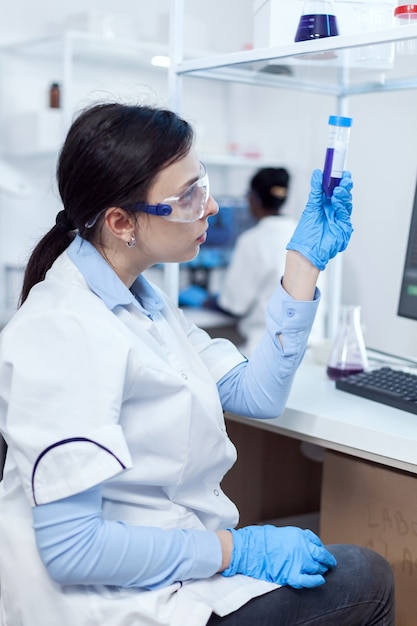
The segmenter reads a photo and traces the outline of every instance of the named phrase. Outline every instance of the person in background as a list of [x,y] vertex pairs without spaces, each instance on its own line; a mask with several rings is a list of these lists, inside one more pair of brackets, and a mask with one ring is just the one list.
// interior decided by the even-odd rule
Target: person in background
[[[290,175],[286,168],[266,167],[257,171],[251,179],[248,194],[249,209],[257,223],[239,236],[234,248],[230,264],[226,269],[220,292],[215,299],[217,307],[223,311],[237,317],[237,329],[244,342],[239,347],[247,356],[251,355],[258,343],[265,329],[265,318],[267,302],[284,272],[285,260],[285,246],[290,239],[297,223],[291,216],[285,215],[284,210],[290,187]],[[322,300],[310,337],[321,335],[324,311],[324,304]]]
[[316,284],[320,269],[348,245],[351,232],[352,180],[346,171],[328,206],[321,190],[322,172],[314,170],[307,206],[288,244],[285,268],[268,305],[266,330],[250,361],[227,339],[214,339],[186,319],[175,302],[143,276],[145,270],[158,263],[185,262],[195,257],[205,241],[210,218],[219,208],[210,193],[207,171],[197,156],[191,125],[169,110],[107,102],[89,107],[74,120],[60,153],[57,170],[58,186],[63,205],[53,225],[31,253],[25,273],[20,308],[0,335],[0,430],[8,446],[3,480],[0,485],[0,615],[7,626],[216,626],[321,624],[390,625],[394,624],[394,584],[391,566],[376,552],[352,545],[324,546],[316,534],[295,527],[249,526],[237,529],[238,509],[220,488],[221,481],[236,459],[236,451],[226,432],[223,410],[261,419],[274,418],[283,411],[295,372],[301,362],[320,297]]

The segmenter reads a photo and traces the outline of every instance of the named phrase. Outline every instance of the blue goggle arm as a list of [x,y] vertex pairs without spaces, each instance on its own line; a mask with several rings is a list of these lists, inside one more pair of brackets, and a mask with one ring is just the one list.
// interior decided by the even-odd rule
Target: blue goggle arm
[[127,209],[135,211],[139,211],[154,215],[161,216],[166,216],[172,214],[172,208],[169,204],[159,203],[154,205],[143,203],[135,203],[125,207]]

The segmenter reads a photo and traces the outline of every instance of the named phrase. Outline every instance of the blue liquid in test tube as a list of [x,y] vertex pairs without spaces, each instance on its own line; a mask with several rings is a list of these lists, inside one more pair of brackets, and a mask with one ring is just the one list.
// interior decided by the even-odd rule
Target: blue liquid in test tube
[[329,116],[329,131],[327,148],[323,173],[323,190],[328,198],[331,197],[334,189],[340,182],[345,165],[351,126],[352,126],[352,118],[337,116]]

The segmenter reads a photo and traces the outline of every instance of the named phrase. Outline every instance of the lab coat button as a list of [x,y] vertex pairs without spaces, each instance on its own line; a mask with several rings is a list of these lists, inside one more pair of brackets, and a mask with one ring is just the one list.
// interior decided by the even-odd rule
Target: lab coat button
[[288,308],[287,315],[289,317],[294,317],[295,313],[295,310],[291,308],[289,310]]
[[219,496],[220,495],[218,490],[216,489],[214,489],[214,495]]
[[187,380],[188,378],[187,374],[183,372],[181,375],[184,380]]

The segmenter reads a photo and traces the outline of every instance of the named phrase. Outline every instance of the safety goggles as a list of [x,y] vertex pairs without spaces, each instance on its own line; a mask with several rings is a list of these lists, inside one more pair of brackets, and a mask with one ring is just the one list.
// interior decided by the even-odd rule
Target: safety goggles
[[[200,161],[200,177],[183,192],[179,195],[167,197],[159,203],[155,204],[141,203],[133,203],[120,207],[129,211],[138,211],[162,217],[168,221],[185,223],[197,221],[203,217],[206,205],[209,198],[209,181],[205,166]],[[85,228],[92,228],[103,211],[97,215],[85,224]]]

